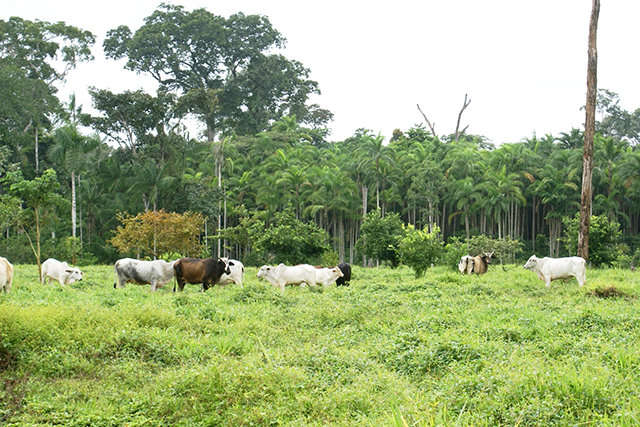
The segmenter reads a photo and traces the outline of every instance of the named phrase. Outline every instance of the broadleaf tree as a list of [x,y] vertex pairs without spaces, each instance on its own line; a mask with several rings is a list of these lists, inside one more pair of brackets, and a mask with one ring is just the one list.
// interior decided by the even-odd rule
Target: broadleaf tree
[[[308,79],[308,70],[296,62],[268,52],[284,46],[285,40],[265,16],[237,13],[225,19],[204,9],[186,10],[181,6],[161,4],[134,33],[126,26],[121,26],[108,32],[103,46],[107,57],[114,59],[127,59],[126,68],[153,77],[162,87],[179,95],[178,106],[183,113],[192,113],[206,125],[206,136],[210,142],[226,128],[242,123],[247,132],[254,133],[265,129],[265,123],[288,114],[296,114],[299,121],[304,122],[307,114],[314,117],[305,106],[309,95],[318,92],[317,83]],[[266,110],[272,117],[261,117]],[[283,80],[283,71],[287,77]]]
[[117,227],[114,237],[108,241],[122,253],[134,253],[137,258],[146,257],[156,259],[164,255],[179,254],[189,256],[201,256],[205,247],[200,241],[200,235],[203,227],[204,219],[202,215],[198,213],[186,212],[182,214],[162,211],[145,211],[134,216],[124,213],[118,213],[118,219],[123,225]]

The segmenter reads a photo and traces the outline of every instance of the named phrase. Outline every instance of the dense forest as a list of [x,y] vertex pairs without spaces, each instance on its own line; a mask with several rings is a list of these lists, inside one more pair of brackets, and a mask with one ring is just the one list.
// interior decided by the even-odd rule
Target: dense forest
[[[96,84],[90,91],[96,113],[86,114],[72,99],[59,99],[57,89],[80,61],[91,61],[96,37],[88,31],[60,23],[30,21],[15,17],[0,22],[0,251],[13,262],[33,263],[36,244],[44,257],[66,258],[77,251],[80,263],[109,263],[121,256],[111,242],[122,215],[153,211],[200,213],[204,219],[201,239],[208,243],[210,253],[233,256],[255,264],[262,260],[252,252],[253,238],[277,222],[278,215],[287,212],[297,221],[312,223],[325,233],[328,245],[342,261],[360,262],[360,228],[367,213],[379,209],[381,215],[398,214],[403,223],[420,228],[438,225],[444,242],[483,234],[499,240],[507,237],[522,241],[527,254],[559,256],[569,252],[565,237],[568,221],[579,211],[583,137],[581,129],[570,129],[558,135],[525,135],[521,141],[490,142],[487,138],[464,131],[448,135],[434,135],[425,123],[384,136],[362,128],[344,141],[332,141],[328,128],[332,113],[310,102],[310,96],[321,92],[303,64],[276,53],[286,42],[266,17],[239,13],[225,18],[202,9],[188,11],[178,6],[160,5],[135,32],[123,25],[108,32],[102,48],[109,59],[126,59],[126,68],[158,82],[156,94],[140,90],[114,93]],[[631,257],[640,247],[640,109],[625,112],[616,93],[601,89],[597,98],[593,214],[620,226],[620,253]],[[198,120],[207,131],[194,139],[186,132],[185,120]]]

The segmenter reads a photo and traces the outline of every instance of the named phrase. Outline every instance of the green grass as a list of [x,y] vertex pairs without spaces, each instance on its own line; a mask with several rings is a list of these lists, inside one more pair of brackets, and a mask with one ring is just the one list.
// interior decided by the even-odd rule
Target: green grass
[[131,285],[115,290],[112,266],[86,267],[84,281],[67,286],[38,284],[35,266],[16,266],[12,293],[0,298],[0,425],[172,425],[490,425],[637,425],[640,421],[640,318],[637,297],[640,292],[640,275],[620,270],[589,270],[585,288],[579,288],[575,280],[554,282],[548,290],[535,274],[516,266],[494,266],[486,275],[467,277],[441,267],[430,269],[425,277],[416,280],[410,269],[354,269],[351,288],[287,288],[285,295],[255,277],[256,268],[247,268],[244,289],[231,285],[200,293],[198,285],[188,285],[182,294],[171,293],[172,283],[152,294],[149,286]]

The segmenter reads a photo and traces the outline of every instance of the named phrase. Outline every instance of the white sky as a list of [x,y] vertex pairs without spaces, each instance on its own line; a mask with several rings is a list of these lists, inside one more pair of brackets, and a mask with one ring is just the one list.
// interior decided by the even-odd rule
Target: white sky
[[[265,15],[287,40],[284,56],[300,61],[311,70],[311,78],[319,83],[322,94],[312,100],[335,114],[330,140],[344,140],[360,128],[367,128],[388,138],[396,127],[404,131],[423,120],[416,106],[418,102],[440,135],[452,133],[466,92],[472,100],[462,119],[462,127],[468,125],[468,132],[485,136],[495,143],[515,142],[532,135],[556,134],[583,127],[586,92],[587,40],[591,0],[438,0],[352,1],[230,0],[224,1],[172,0],[166,2],[182,5],[188,10],[203,7],[215,14],[227,17],[236,12]],[[128,25],[134,32],[161,2],[153,0],[67,1],[41,0],[0,0],[0,20],[14,16],[53,22],[62,21],[92,32],[98,38],[93,50],[95,61],[81,65],[71,73],[59,94],[64,101],[72,91],[86,110],[92,104],[86,87],[93,86],[118,92],[141,87],[150,92],[156,87],[153,79],[123,69],[124,61],[106,60],[102,53],[102,42],[107,31],[121,25]],[[602,0],[598,32],[598,86],[619,93],[622,108],[632,111],[640,107],[640,56],[636,50],[640,40],[640,0]]]

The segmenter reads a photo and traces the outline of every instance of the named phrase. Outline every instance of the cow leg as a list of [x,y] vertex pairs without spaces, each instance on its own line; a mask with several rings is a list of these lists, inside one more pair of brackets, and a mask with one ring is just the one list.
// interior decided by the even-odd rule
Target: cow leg
[[550,285],[551,279],[547,277],[546,279],[545,277],[545,286],[548,288],[550,288]]
[[151,291],[154,292],[156,291],[157,285],[157,281],[153,280],[155,281],[151,281]]

